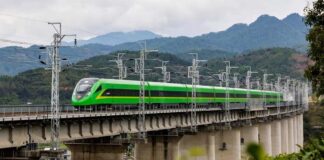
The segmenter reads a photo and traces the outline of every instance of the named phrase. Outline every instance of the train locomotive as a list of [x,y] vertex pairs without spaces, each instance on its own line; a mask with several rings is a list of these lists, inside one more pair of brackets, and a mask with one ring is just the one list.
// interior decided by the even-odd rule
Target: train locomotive
[[[140,86],[140,82],[141,81],[108,79],[90,78],[84,78],[77,83],[72,96],[72,105],[77,108],[93,107],[106,106],[113,107],[128,106],[132,108],[138,108],[140,100],[139,94]],[[273,105],[279,102],[277,101],[283,102],[283,93],[273,91],[255,90],[253,89],[249,90],[238,88],[229,88],[213,86],[196,85],[196,99],[197,107],[223,107],[226,100],[226,95],[228,92],[231,106],[246,106],[249,101],[259,102],[261,105]],[[192,101],[192,85],[186,84],[151,82],[146,81],[145,84],[145,104],[149,107],[161,107],[165,108],[170,107],[185,107],[189,108]]]

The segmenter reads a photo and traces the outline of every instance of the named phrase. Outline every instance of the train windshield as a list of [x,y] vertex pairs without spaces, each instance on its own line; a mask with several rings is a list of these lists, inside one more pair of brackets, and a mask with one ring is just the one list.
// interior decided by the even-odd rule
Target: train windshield
[[76,96],[78,100],[79,99],[83,98],[89,91],[90,93],[91,88],[94,83],[98,81],[98,78],[85,78],[81,80],[80,80],[77,85],[74,91],[74,96]]
[[91,85],[89,84],[80,84],[77,89],[76,91],[77,93],[81,93],[85,92],[90,91],[91,87]]

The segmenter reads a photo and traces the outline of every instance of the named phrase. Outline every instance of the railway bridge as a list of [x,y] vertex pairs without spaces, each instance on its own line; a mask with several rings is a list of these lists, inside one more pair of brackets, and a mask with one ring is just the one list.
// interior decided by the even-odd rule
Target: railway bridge
[[[168,108],[148,108],[144,112],[125,107],[121,107],[114,109],[107,107],[92,109],[77,110],[67,105],[61,106],[59,139],[70,149],[74,160],[84,159],[93,160],[97,159],[108,160],[124,159],[131,149],[133,154],[127,156],[139,160],[176,160],[185,157],[194,157],[200,160],[236,160],[245,159],[244,150],[247,143],[255,142],[263,145],[268,155],[277,155],[283,153],[298,152],[299,148],[297,145],[303,145],[303,113],[308,104],[304,101],[297,103],[283,103],[279,105],[270,105],[248,109],[243,106],[231,106],[229,114],[226,118],[224,109],[218,106],[213,107],[199,106],[195,109],[196,115],[196,123],[192,125],[191,116],[193,109],[180,107]],[[20,156],[15,152],[11,152],[13,148],[19,148],[23,146],[30,148],[30,144],[50,142],[51,131],[50,110],[49,106],[42,105],[38,106],[1,106],[0,125],[0,140],[1,157]],[[146,133],[146,139],[138,139],[136,135],[140,132],[139,114],[145,114],[144,128]],[[196,131],[191,130],[193,125],[198,126]]]

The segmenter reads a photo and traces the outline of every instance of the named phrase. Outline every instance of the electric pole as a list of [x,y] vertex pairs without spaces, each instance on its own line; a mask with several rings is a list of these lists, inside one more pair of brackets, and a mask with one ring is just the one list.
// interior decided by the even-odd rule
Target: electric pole
[[167,61],[162,61],[162,66],[160,67],[155,67],[161,69],[162,71],[163,78],[163,82],[166,83],[170,81],[170,72],[167,72],[167,69],[166,64],[169,62]]
[[51,64],[52,75],[51,88],[51,140],[51,150],[57,150],[59,146],[59,139],[60,123],[59,96],[59,72],[61,71],[60,62],[61,61],[59,53],[59,47],[64,37],[68,36],[72,36],[75,37],[75,46],[76,44],[76,36],[75,34],[71,35],[62,35],[62,27],[60,22],[55,22],[53,23],[49,22],[48,24],[53,26],[56,32],[53,36],[54,39],[52,43],[50,53],[49,52],[52,61]]
[[277,103],[276,101],[277,110],[277,114],[279,118],[280,116],[279,112],[280,114],[280,107],[281,103],[280,105],[281,99],[281,98],[280,94],[281,88],[280,89],[281,85],[280,87],[281,80],[281,76],[280,75],[277,77],[276,90],[278,92],[280,93],[278,93],[277,94]]
[[[268,86],[267,81],[268,76],[272,76],[274,74],[265,74],[267,73],[263,74],[263,90],[265,91],[268,90]],[[266,107],[267,103],[266,100],[266,96],[265,92],[263,92],[263,100],[264,104],[263,102],[263,107]]]
[[224,80],[225,74],[225,72],[222,72],[218,74],[213,74],[217,76],[218,76],[219,82],[219,86],[222,87],[222,84]]
[[117,58],[116,60],[110,60],[116,63],[117,64],[118,72],[118,79],[121,80],[127,77],[127,68],[124,66],[122,58],[125,54],[126,53],[118,53]]
[[[248,67],[249,69],[247,72],[246,81],[247,97],[247,106],[246,110],[247,108],[247,113],[250,118],[251,112],[250,114],[251,108],[251,96],[250,92],[251,88],[251,84],[250,80],[252,76],[252,74],[257,73],[259,72],[253,72],[252,73],[251,68],[250,66]],[[251,122],[251,120],[249,117],[248,121],[249,125],[253,124]]]
[[192,64],[192,66],[189,66],[188,69],[188,78],[191,78],[192,80],[192,92],[191,109],[191,131],[196,132],[197,130],[197,123],[196,110],[197,106],[196,97],[197,99],[196,88],[198,84],[199,86],[199,72],[198,67],[199,69],[199,63],[207,61],[205,60],[199,60],[198,57],[198,53],[188,53],[192,55],[193,55]]
[[235,88],[239,88],[240,86],[238,79],[238,77],[239,73],[234,73],[234,75],[233,79]]
[[227,127],[231,128],[229,120],[230,120],[230,103],[229,99],[230,97],[229,89],[230,73],[231,69],[237,68],[239,67],[232,67],[230,63],[230,61],[224,61],[226,65],[225,77],[226,91],[225,108],[225,114],[224,119],[226,127]]
[[135,72],[138,72],[139,74],[140,80],[139,99],[139,119],[138,124],[140,132],[139,133],[139,138],[145,139],[146,137],[145,118],[145,77],[145,61],[147,57],[147,54],[151,52],[157,52],[157,50],[147,50],[146,47],[146,42],[144,42],[144,46],[143,49],[140,50],[140,58],[136,59],[135,60]]
[[[290,102],[289,93],[290,79],[290,77],[288,76],[284,77],[286,78],[285,89],[284,88],[285,92],[285,97],[286,99],[285,100],[287,101],[285,105],[289,105],[288,106],[290,105],[289,100]],[[286,112],[288,112],[288,107],[286,107]]]

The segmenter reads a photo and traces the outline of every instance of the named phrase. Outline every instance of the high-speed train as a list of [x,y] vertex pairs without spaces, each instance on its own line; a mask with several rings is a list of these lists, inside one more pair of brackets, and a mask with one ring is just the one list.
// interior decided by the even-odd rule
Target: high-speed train
[[[90,78],[84,78],[77,83],[72,96],[72,106],[80,108],[90,106],[120,106],[124,105],[137,107],[140,101],[139,93],[140,87],[140,82],[141,81],[108,79]],[[196,85],[196,98],[195,100],[198,106],[208,105],[213,106],[222,106],[226,100],[226,93],[229,93],[229,102],[237,104],[246,105],[249,99],[255,100],[260,102],[263,104],[275,104],[278,100],[283,101],[283,93],[273,91],[255,90],[249,90],[238,88],[229,88],[213,86]],[[155,106],[164,106],[164,107],[177,105],[182,106],[190,106],[192,102],[192,85],[172,83],[150,82],[145,82],[145,104]]]

